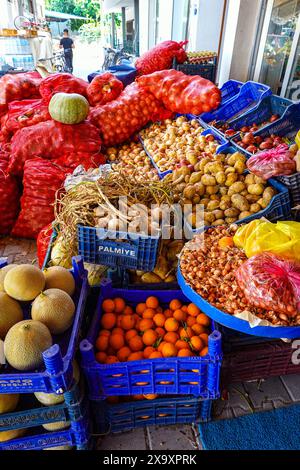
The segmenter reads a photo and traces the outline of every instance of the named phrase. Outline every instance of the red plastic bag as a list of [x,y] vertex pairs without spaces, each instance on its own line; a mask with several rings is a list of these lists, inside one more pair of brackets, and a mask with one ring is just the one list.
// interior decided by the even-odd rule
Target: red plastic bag
[[13,230],[12,235],[27,238],[36,238],[42,228],[51,223],[54,219],[54,206],[56,194],[58,190],[63,188],[63,184],[67,173],[65,169],[63,169],[49,161],[38,158],[26,161],[24,168],[23,187],[24,187],[23,194],[21,198],[21,211]]
[[109,73],[105,73],[102,75],[96,76],[88,86],[87,91],[89,102],[92,106],[101,105],[105,104],[114,100],[120,95],[124,87],[122,82],[116,78],[113,74]]
[[188,41],[178,43],[174,41],[164,41],[154,47],[137,59],[135,66],[137,70],[139,76],[144,75],[150,74],[157,71],[169,69],[171,68],[173,63],[173,59],[176,58],[178,63],[184,63],[188,58],[186,52],[182,47],[187,44]]
[[37,73],[33,73],[29,72],[30,73],[14,74],[16,75],[7,74],[0,78],[0,114],[4,114],[8,108],[8,103],[16,100],[20,100],[30,98],[36,98],[40,97],[39,89],[39,85],[41,81],[41,77]]
[[19,130],[14,136],[11,141],[11,156],[8,169],[10,174],[21,176],[25,161],[37,157],[51,160],[59,165],[71,169],[75,169],[81,163],[86,169],[93,168],[105,163],[105,159],[100,152],[101,148],[101,140],[99,130],[89,122],[85,122],[75,125],[69,125],[63,124],[50,120]]
[[8,175],[7,171],[9,155],[5,151],[1,151],[0,154],[0,235],[7,235],[10,233],[13,226],[17,218],[19,210],[20,196],[18,185],[16,179],[12,176]]
[[296,316],[300,310],[300,263],[293,263],[278,257],[270,253],[265,252],[251,258],[240,266],[236,274],[237,280],[249,304],[264,309],[286,314],[290,317]]
[[153,94],[156,98],[162,102],[167,109],[173,112],[184,114],[189,114],[199,115],[205,112],[209,112],[218,108],[221,102],[221,92],[213,83],[199,76],[188,76],[181,72],[173,70],[166,70],[162,71],[140,77],[136,80],[139,85]]
[[48,107],[40,98],[35,100],[28,100],[16,101],[9,103],[8,108],[8,112],[4,117],[2,121],[0,141],[8,142],[15,133],[20,129],[24,127],[28,127],[51,119],[51,117],[48,111]]
[[103,106],[92,109],[90,113],[91,122],[100,129],[101,134],[106,145],[113,145],[125,142],[135,133],[141,129],[150,121],[158,120],[166,111],[161,105],[159,101],[149,92],[141,88],[135,83],[127,87],[116,100]]
[[87,92],[88,82],[67,73],[57,73],[49,76],[41,81],[39,89],[41,95],[45,102],[45,103],[49,103],[53,95],[60,92],[69,93],[76,93],[85,96],[87,99]]
[[289,151],[289,147],[285,144],[284,144],[277,147],[255,155],[250,158],[247,162],[247,166],[250,171],[256,175],[266,180],[273,177],[277,176],[290,175],[296,173],[296,163],[293,159]]
[[48,249],[52,234],[53,230],[52,225],[52,223],[47,225],[39,232],[37,239],[37,255],[40,269],[41,268],[42,268]]

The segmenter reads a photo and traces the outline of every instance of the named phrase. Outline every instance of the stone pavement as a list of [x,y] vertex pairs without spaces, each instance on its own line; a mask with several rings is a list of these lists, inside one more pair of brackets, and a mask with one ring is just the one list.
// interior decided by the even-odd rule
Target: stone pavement
[[[213,411],[213,416],[215,420],[230,419],[240,416],[287,406],[296,403],[300,403],[300,375],[292,375],[283,377],[274,377],[264,381],[255,381],[231,385],[228,389],[227,400],[218,400],[214,402]],[[144,428],[140,428],[134,431],[120,434],[106,436],[99,439],[98,449],[107,450],[202,450],[202,445],[199,436],[197,426],[187,425],[180,426],[158,427],[153,426]],[[7,238],[1,238],[0,243],[0,257],[8,257],[8,263],[36,263],[36,241]]]

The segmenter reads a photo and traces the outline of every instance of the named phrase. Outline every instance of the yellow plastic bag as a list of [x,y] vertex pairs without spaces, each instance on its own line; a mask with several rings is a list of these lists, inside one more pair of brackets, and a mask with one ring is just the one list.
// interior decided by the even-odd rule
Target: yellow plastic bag
[[296,136],[295,141],[298,147],[299,150],[300,148],[300,131],[299,131]]
[[294,222],[280,222],[274,224],[263,219],[255,220],[239,229],[234,238],[234,242],[237,247],[244,249],[247,257],[249,258],[263,252],[269,252],[287,259],[300,262],[300,223]]

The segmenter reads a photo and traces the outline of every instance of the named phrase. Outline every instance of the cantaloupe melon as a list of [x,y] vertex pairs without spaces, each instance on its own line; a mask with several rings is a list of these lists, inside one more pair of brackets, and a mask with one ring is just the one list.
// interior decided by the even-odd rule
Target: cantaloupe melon
[[66,331],[72,324],[75,311],[75,305],[71,297],[65,292],[59,289],[48,289],[40,294],[34,301],[32,304],[31,313],[32,319],[41,322],[46,325],[52,334],[60,334]]
[[42,425],[44,429],[45,429],[48,431],[57,431],[65,429],[69,427],[70,427],[70,421],[60,421],[62,422],[48,423]]
[[62,450],[63,451],[67,451],[72,450],[72,446],[64,445],[66,446],[59,446],[47,448],[42,449],[45,451],[49,451],[51,450],[58,451]]
[[39,392],[35,392],[34,394],[37,400],[41,403],[46,406],[51,406],[63,403],[65,401],[64,398],[64,394],[60,395],[49,393]]
[[52,346],[52,338],[49,329],[41,322],[30,320],[23,320],[12,327],[7,334],[4,341],[4,352],[6,359],[11,366],[18,370],[33,370],[39,367],[43,362],[42,353]]
[[19,394],[0,394],[0,414],[7,413],[11,412],[15,410],[18,404],[19,398]]
[[43,271],[46,281],[45,289],[56,288],[65,291],[68,295],[72,296],[75,291],[75,283],[74,278],[70,272],[66,268],[59,266],[54,266],[49,268],[48,268]]
[[15,264],[10,264],[0,269],[0,292],[4,292],[4,279],[7,273],[8,272],[17,265]]
[[45,279],[44,275],[41,270],[34,266],[27,264],[23,264],[15,267],[8,272],[5,277],[4,282],[4,288],[6,293],[11,297],[17,300],[22,301],[30,301],[34,299],[41,292],[42,292],[45,286]]
[[14,430],[4,431],[0,432],[0,442],[4,442],[12,440],[22,436],[25,434],[25,429],[16,429]]
[[23,320],[23,312],[21,307],[18,302],[10,297],[4,292],[0,292],[0,339],[4,339],[7,333],[12,326],[17,323]]
[[51,261],[54,266],[61,266],[67,269],[71,269],[72,267],[72,258],[69,254],[68,250],[62,238],[63,237],[58,237],[52,249],[51,254]]

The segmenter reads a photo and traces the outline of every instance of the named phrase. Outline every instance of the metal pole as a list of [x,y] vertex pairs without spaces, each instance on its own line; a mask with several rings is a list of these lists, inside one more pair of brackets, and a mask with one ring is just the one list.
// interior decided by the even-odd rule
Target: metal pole
[[115,45],[116,31],[115,18],[115,14],[113,13],[111,14],[112,26],[112,46],[114,49]]
[[134,9],[135,27],[135,55],[138,56],[139,56],[139,0],[134,0]]
[[126,8],[124,7],[122,7],[122,28],[123,44],[123,48],[125,47],[126,43]]

